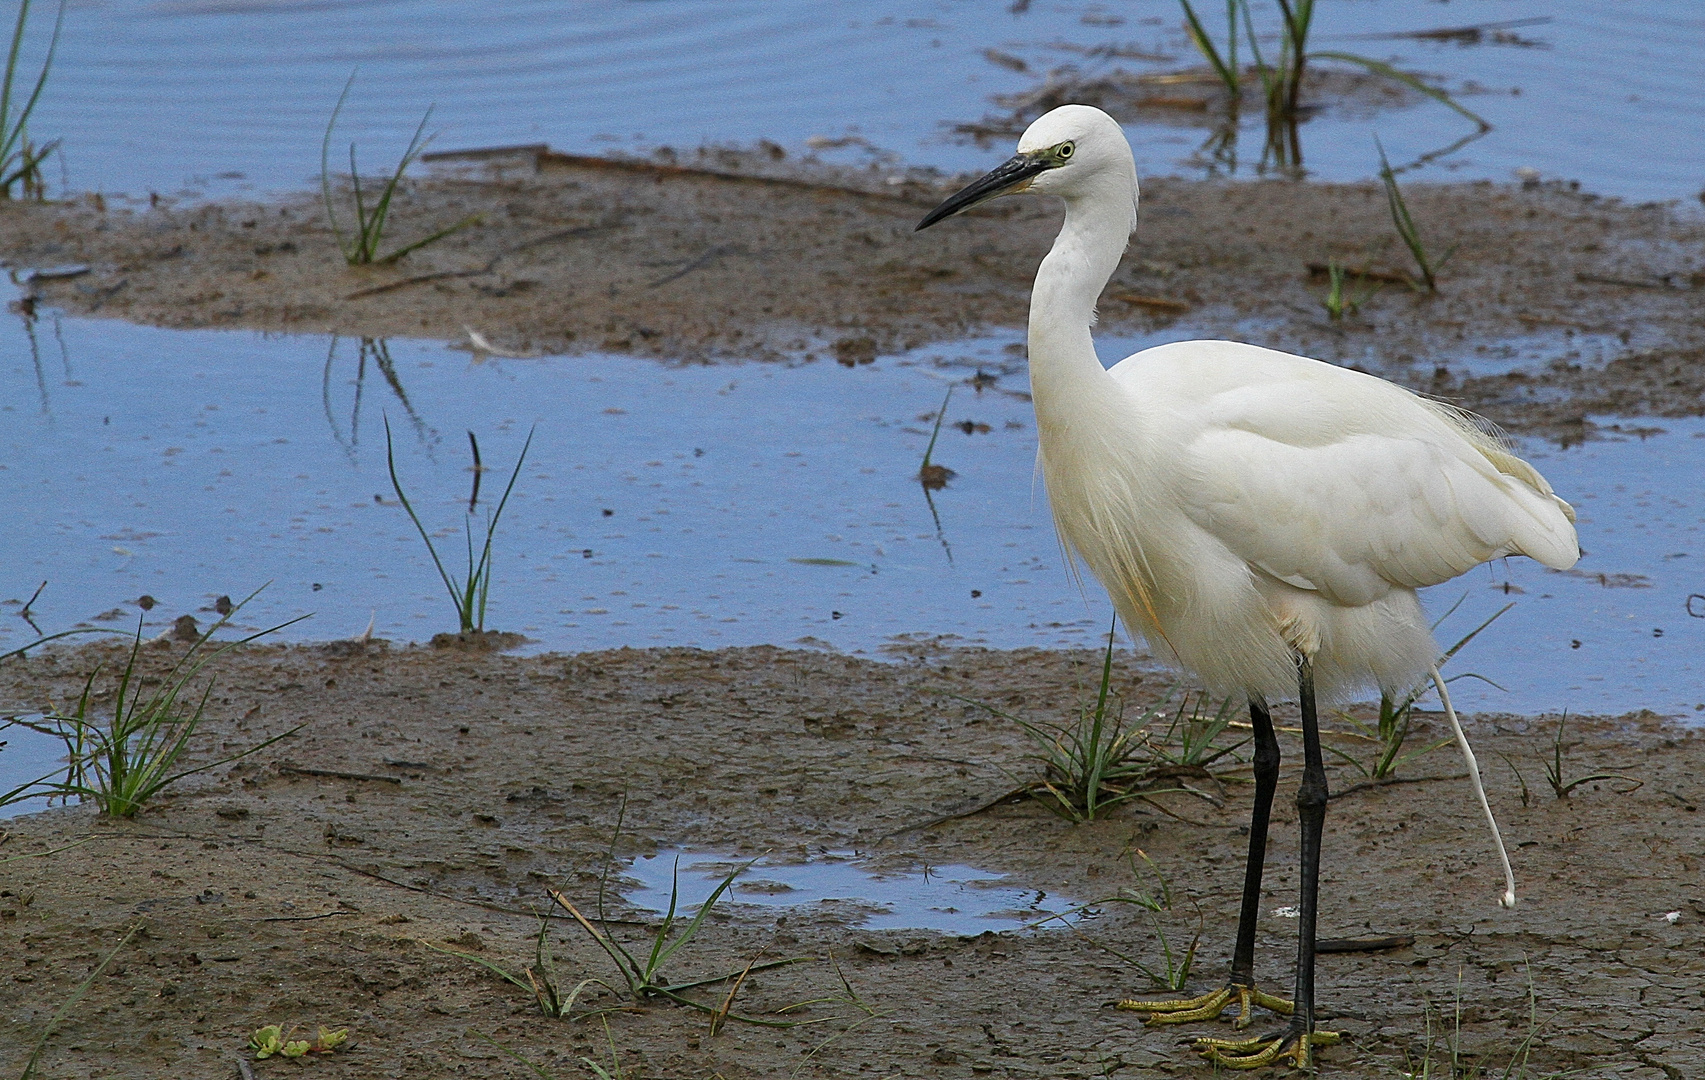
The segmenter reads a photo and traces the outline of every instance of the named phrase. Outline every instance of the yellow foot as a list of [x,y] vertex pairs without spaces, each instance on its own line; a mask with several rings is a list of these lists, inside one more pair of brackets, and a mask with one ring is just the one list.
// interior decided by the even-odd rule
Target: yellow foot
[[1252,1008],[1258,1006],[1286,1016],[1293,1012],[1293,1002],[1260,991],[1254,987],[1232,984],[1212,993],[1191,999],[1154,1001],[1122,1000],[1116,1003],[1116,1008],[1148,1014],[1145,1022],[1150,1025],[1178,1024],[1212,1020],[1218,1017],[1235,1001],[1240,1013],[1234,1024],[1235,1030],[1244,1030],[1252,1023]]
[[1340,1033],[1318,1030],[1310,1033],[1286,1033],[1277,1037],[1237,1040],[1202,1038],[1196,1040],[1195,1047],[1209,1062],[1229,1068],[1243,1070],[1261,1068],[1286,1058],[1298,1070],[1310,1070],[1313,1064],[1312,1048],[1337,1044],[1341,1039]]

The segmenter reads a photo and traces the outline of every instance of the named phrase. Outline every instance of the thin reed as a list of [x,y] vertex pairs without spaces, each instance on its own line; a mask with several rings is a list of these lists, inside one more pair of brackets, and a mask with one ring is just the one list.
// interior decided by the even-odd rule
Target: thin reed
[[1382,145],[1376,137],[1380,163],[1379,173],[1384,189],[1393,226],[1415,261],[1419,272],[1421,285],[1429,294],[1437,291],[1436,275],[1457,251],[1460,245],[1454,245],[1441,257],[1434,259],[1427,250],[1402,193]]
[[37,147],[29,138],[28,123],[43,92],[53,64],[66,10],[66,0],[60,1],[46,52],[33,85],[20,103],[17,99],[22,93],[20,59],[30,20],[31,0],[20,0],[4,71],[0,76],[0,199],[11,199],[15,187],[27,198],[45,198],[45,187],[39,166],[61,144],[58,139]]
[[31,1080],[45,1048],[48,1040],[59,1025],[80,1000],[90,987],[111,964],[128,943],[142,928],[143,923],[137,922],[76,988],[50,1019],[36,1042],[19,1080]]

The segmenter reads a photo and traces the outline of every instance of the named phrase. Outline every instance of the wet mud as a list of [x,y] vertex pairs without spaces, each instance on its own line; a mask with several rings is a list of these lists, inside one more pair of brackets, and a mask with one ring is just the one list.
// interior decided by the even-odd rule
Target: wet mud
[[[1154,989],[1120,954],[1153,966],[1200,931],[1192,993],[1219,986],[1233,935],[1250,796],[1249,769],[1231,757],[1182,792],[1129,804],[1104,820],[1073,826],[1031,801],[998,799],[1038,771],[1022,731],[972,701],[1036,723],[1064,721],[1099,671],[1091,654],[910,649],[884,663],[820,651],[663,649],[530,657],[348,644],[249,649],[230,657],[211,700],[201,762],[303,723],[302,731],[251,758],[190,778],[129,822],[73,807],[7,822],[0,874],[0,1074],[17,1075],[43,1024],[130,928],[141,927],[47,1042],[39,1076],[232,1077],[250,1032],[266,1023],[350,1029],[350,1043],[320,1060],[252,1062],[253,1075],[518,1077],[532,1074],[510,1051],[558,1077],[589,1076],[581,1057],[608,1062],[612,1042],[627,1077],[971,1077],[1210,1076],[1180,1039],[1230,1031],[1225,1023],[1153,1031],[1110,1003]],[[1701,790],[1705,746],[1692,734],[1642,715],[1570,722],[1564,777],[1613,772],[1640,782],[1585,782],[1560,801],[1544,780],[1557,718],[1478,717],[1470,725],[1516,865],[1523,905],[1500,911],[1497,860],[1449,746],[1404,764],[1401,783],[1372,787],[1335,757],[1325,843],[1322,937],[1400,939],[1392,948],[1323,956],[1319,984],[1325,1022],[1346,1040],[1324,1053],[1323,1076],[1388,1077],[1419,1063],[1431,1033],[1437,1070],[1450,1050],[1495,1075],[1526,1053],[1531,1073],[1665,1080],[1701,1074]],[[968,864],[1040,893],[1091,900],[1160,888],[1135,854],[1140,849],[1171,885],[1173,906],[1151,918],[1137,905],[1110,903],[1079,928],[970,936],[864,929],[838,905],[718,909],[665,969],[684,982],[775,959],[807,959],[749,975],[734,997],[733,1014],[811,1026],[763,1027],[656,1001],[635,1009],[599,983],[586,984],[573,1012],[603,1012],[608,1025],[542,1016],[527,993],[455,951],[519,972],[532,962],[547,887],[592,912],[619,817],[618,861],[673,847],[785,859],[854,851],[880,870]],[[1283,990],[1294,948],[1296,737],[1287,729],[1259,938],[1258,978]],[[66,707],[110,648],[92,645],[0,666],[0,698],[8,710]],[[549,930],[562,992],[589,978],[622,983],[584,930],[562,918]],[[1170,677],[1120,661],[1114,677],[1131,714],[1162,696]],[[657,915],[625,906],[615,882],[604,899],[613,935],[643,948]],[[1370,754],[1336,717],[1327,743],[1359,760]],[[685,993],[715,1009],[728,997],[722,982]],[[1423,748],[1443,735],[1430,714],[1411,738]],[[148,666],[169,664],[177,644],[146,647]]]
[[[0,253],[19,274],[32,268],[88,269],[80,275],[29,279],[21,302],[157,325],[469,340],[500,353],[615,351],[679,362],[831,359],[847,364],[992,328],[1024,325],[1030,279],[1058,224],[1059,207],[1027,197],[1002,200],[921,235],[912,231],[920,216],[963,180],[914,169],[835,170],[798,165],[775,153],[710,150],[683,160],[606,161],[530,149],[494,158],[440,162],[440,173],[405,184],[393,206],[382,253],[472,216],[476,224],[386,266],[346,267],[319,197],[307,194],[266,204],[134,204],[90,196],[69,204],[0,206]],[[1140,230],[1101,302],[1101,333],[1138,334],[1179,325],[1203,336],[1230,336],[1364,367],[1481,412],[1506,427],[1571,440],[1591,433],[1591,415],[1696,415],[1705,410],[1705,332],[1696,316],[1705,270],[1705,220],[1678,204],[1627,205],[1562,186],[1411,185],[1406,198],[1435,262],[1449,252],[1436,295],[1409,287],[1410,257],[1397,238],[1379,185],[1154,180],[1144,182]],[[1327,318],[1325,268],[1334,262],[1370,276],[1350,279],[1352,297],[1379,288],[1342,322]],[[1512,372],[1476,362],[1515,338],[1528,343],[1535,362]]]

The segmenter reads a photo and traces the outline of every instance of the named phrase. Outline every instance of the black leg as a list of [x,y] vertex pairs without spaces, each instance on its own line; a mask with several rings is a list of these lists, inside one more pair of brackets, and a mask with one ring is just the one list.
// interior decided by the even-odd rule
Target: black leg
[[1299,940],[1292,1031],[1307,1033],[1314,1031],[1315,949],[1318,907],[1318,883],[1323,827],[1328,799],[1328,790],[1320,743],[1311,663],[1304,657],[1299,662],[1300,699],[1305,759],[1303,776],[1296,799],[1299,816],[1301,876]]
[[1250,710],[1255,746],[1254,757],[1255,797],[1250,826],[1243,896],[1235,946],[1227,986],[1196,998],[1159,1001],[1118,1001],[1117,1007],[1147,1013],[1149,1024],[1173,1024],[1212,1020],[1234,1005],[1239,1010],[1234,1026],[1239,1032],[1252,1024],[1252,1009],[1257,1006],[1289,1016],[1292,1003],[1256,988],[1253,970],[1254,951],[1271,806],[1277,784],[1280,753],[1272,723],[1264,701],[1251,699]]
[[1249,843],[1241,908],[1229,982],[1235,986],[1252,987],[1254,983],[1253,963],[1270,814],[1279,772],[1280,752],[1270,717],[1264,702],[1252,698],[1249,707],[1254,739],[1253,773],[1255,784],[1254,804],[1249,829]]
[[[1300,1069],[1311,1070],[1314,1048],[1338,1043],[1339,1033],[1315,1030],[1315,953],[1318,907],[1318,882],[1322,837],[1328,791],[1320,742],[1311,662],[1299,656],[1298,669],[1305,758],[1303,777],[1297,796],[1301,836],[1301,882],[1299,940],[1294,1000],[1290,1025],[1277,1036],[1247,1040],[1199,1039],[1196,1045],[1211,1062],[1237,1069],[1263,1068],[1284,1058]],[[1245,914],[1251,912],[1258,892],[1259,872],[1256,868],[1249,877],[1245,895]],[[1277,749],[1274,745],[1273,756],[1276,771]],[[1261,761],[1259,741],[1256,761]]]

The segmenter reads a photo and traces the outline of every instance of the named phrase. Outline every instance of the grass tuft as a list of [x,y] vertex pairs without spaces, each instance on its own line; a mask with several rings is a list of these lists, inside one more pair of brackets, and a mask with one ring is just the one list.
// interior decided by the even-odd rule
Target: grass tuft
[[[476,556],[471,522],[465,522],[467,569],[465,577],[459,580],[449,573],[432,540],[409,501],[397,474],[391,430],[386,417],[387,464],[394,491],[425,544],[456,609],[460,632],[465,633],[483,633],[488,594],[493,574],[493,553],[495,532],[529,450],[535,428],[530,430],[507,484],[494,510],[488,511],[484,539]],[[469,503],[469,516],[476,512],[483,470],[476,437],[469,431],[474,463],[472,487]]]
[[[604,891],[625,814],[626,800],[624,796],[600,883],[596,911],[598,926],[581,912],[561,891],[546,890],[553,903],[569,915],[614,962],[631,1002],[638,1005],[663,999],[710,1015],[714,1030],[729,1020],[763,1026],[783,1028],[799,1026],[799,1022],[762,1020],[732,1011],[734,999],[749,974],[810,960],[802,957],[748,963],[739,970],[685,982],[670,982],[662,972],[669,960],[696,937],[715,904],[755,859],[729,872],[684,927],[676,934],[679,891],[678,864],[668,912],[650,939],[650,949],[637,954],[610,935],[603,913]],[[551,967],[547,918],[542,914],[534,965],[518,975],[482,957],[450,950],[422,940],[428,948],[477,963],[531,995],[546,1016],[567,1017],[580,994],[594,984],[620,996],[619,989],[595,977],[582,980],[566,997],[560,994]],[[710,1005],[686,996],[687,991],[724,983],[733,984],[721,1004]]]
[[[1327,295],[1321,301],[1332,322],[1341,321],[1346,314],[1354,315],[1383,288],[1385,282],[1377,279],[1371,279],[1364,274],[1347,273],[1346,269],[1334,259],[1328,261],[1329,286]],[[1346,288],[1346,276],[1358,277],[1362,283],[1360,289]]]
[[531,996],[542,1013],[553,1018],[569,1017],[579,998],[589,987],[596,986],[612,989],[601,980],[593,978],[583,979],[564,996],[554,973],[554,959],[549,942],[550,919],[542,914],[536,942],[534,963],[517,974],[484,957],[445,948],[424,939],[417,939],[419,943],[435,951],[469,961],[484,967]]
[[1493,1080],[1556,1080],[1576,1074],[1576,1070],[1531,1072],[1531,1058],[1540,1033],[1550,1020],[1540,1021],[1530,963],[1524,955],[1523,964],[1527,985],[1527,1023],[1525,1035],[1511,1050],[1502,1070],[1493,1073],[1494,1065],[1481,1059],[1492,1055],[1482,1053],[1471,1058],[1462,1052],[1461,1041],[1463,1012],[1462,995],[1462,977],[1459,969],[1453,997],[1451,1036],[1442,1048],[1434,1026],[1443,1029],[1443,1019],[1438,1008],[1429,1000],[1425,1004],[1425,1031],[1419,1060],[1411,1059],[1405,1051],[1405,1065],[1397,1074],[1401,1080]]
[[47,794],[93,801],[101,812],[112,817],[133,817],[149,800],[180,779],[244,758],[298,731],[302,724],[242,751],[205,764],[178,768],[203,719],[215,682],[209,677],[197,698],[192,686],[207,668],[231,650],[292,624],[305,616],[209,649],[210,638],[259,593],[258,589],[199,635],[163,675],[156,678],[137,671],[142,642],[140,617],[127,660],[119,676],[109,718],[95,717],[91,707],[100,666],[90,672],[73,714],[47,716],[40,727],[64,740],[69,757],[64,780],[44,784]]
[[328,218],[346,262],[351,266],[388,264],[478,222],[481,215],[471,215],[424,238],[398,248],[383,256],[379,254],[392,200],[406,170],[424,153],[432,140],[425,132],[432,113],[429,106],[394,171],[381,188],[377,199],[369,206],[357,165],[355,144],[350,143],[349,162],[355,225],[353,232],[346,235],[340,223],[332,190],[329,154],[335,124],[356,76],[352,71],[334,107],[323,136],[321,166],[322,193]]
[[33,86],[21,104],[14,99],[19,75],[19,59],[30,18],[31,0],[20,0],[4,71],[0,76],[0,199],[12,199],[14,187],[26,198],[45,198],[45,188],[40,165],[60,144],[58,139],[38,147],[28,136],[28,122],[41,96],[53,64],[66,9],[66,0],[60,1],[44,59]]
[[1551,759],[1543,762],[1547,781],[1557,800],[1568,800],[1575,789],[1584,784],[1602,782],[1622,782],[1633,786],[1622,789],[1619,793],[1628,794],[1642,786],[1644,782],[1621,774],[1606,772],[1596,772],[1573,779],[1566,779],[1564,758],[1565,752],[1576,744],[1564,745],[1564,733],[1567,716],[1566,711],[1559,719],[1553,743]]
[[[1190,794],[1217,804],[1220,800],[1181,781],[1184,776],[1212,777],[1206,766],[1234,752],[1242,743],[1224,747],[1216,741],[1230,728],[1230,699],[1208,713],[1209,697],[1186,694],[1175,710],[1169,708],[1177,689],[1133,720],[1126,720],[1123,698],[1111,687],[1114,633],[1110,630],[1094,700],[1080,705],[1075,721],[1062,725],[1034,723],[974,699],[951,693],[945,695],[1015,723],[1036,745],[1035,759],[1043,766],[1043,777],[1023,783],[1016,792],[1031,795],[1053,812],[1075,823],[1097,820],[1128,801],[1149,800],[1159,794]],[[1165,734],[1156,733],[1158,719],[1171,713]]]
[[741,969],[706,978],[684,982],[671,982],[663,976],[664,965],[697,935],[709,913],[736,878],[757,860],[752,860],[729,872],[679,933],[675,935],[679,899],[678,865],[672,886],[670,904],[664,918],[651,937],[649,950],[641,950],[643,958],[587,919],[560,891],[548,890],[552,900],[572,917],[613,962],[626,985],[630,999],[636,1003],[663,999],[707,1014],[718,1027],[729,1019],[766,1027],[794,1027],[796,1022],[767,1020],[732,1012],[732,994],[720,1005],[709,1005],[687,996],[685,991],[726,982],[733,983],[734,993],[749,974],[801,962],[809,958],[802,957],[747,964]]
[[[1159,888],[1153,890],[1142,885],[1124,886],[1114,895],[1087,903],[1030,924],[1024,929],[1032,929],[1057,920],[1097,947],[1134,968],[1160,990],[1177,993],[1185,987],[1197,956],[1203,925],[1200,909],[1195,909],[1195,925],[1189,945],[1177,948],[1167,932],[1162,916],[1174,913],[1176,896],[1171,884],[1155,862],[1142,849],[1127,849],[1126,854],[1133,876],[1140,881],[1143,876],[1136,866],[1139,858]],[[1162,951],[1158,963],[1150,964],[1126,952],[1107,945],[1084,931],[1077,916],[1092,915],[1113,904],[1130,905],[1142,910]]]

